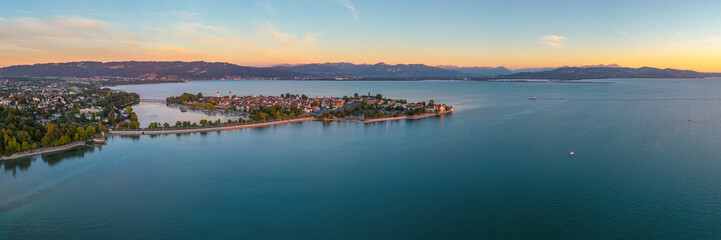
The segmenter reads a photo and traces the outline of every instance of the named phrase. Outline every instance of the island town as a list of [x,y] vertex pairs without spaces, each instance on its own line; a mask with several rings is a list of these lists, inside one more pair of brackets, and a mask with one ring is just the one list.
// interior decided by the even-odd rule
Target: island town
[[433,99],[428,102],[409,103],[404,99],[393,99],[385,98],[380,94],[373,95],[369,94],[360,96],[357,92],[353,96],[333,97],[332,92],[330,97],[309,97],[304,94],[300,95],[287,93],[279,96],[234,96],[231,91],[226,95],[221,95],[218,91],[215,96],[203,96],[202,93],[194,94],[185,93],[179,96],[166,98],[166,102],[171,106],[178,107],[184,110],[200,111],[209,114],[220,114],[228,116],[240,116],[239,121],[258,121],[306,116],[311,116],[327,120],[355,120],[362,121],[392,117],[409,116],[421,116],[427,113],[443,114],[452,112],[452,107],[445,104],[436,104]]
[[198,111],[211,116],[225,116],[230,118],[224,122],[220,120],[180,121],[173,123],[150,122],[143,128],[132,106],[140,101],[139,94],[109,89],[90,81],[72,81],[52,79],[19,78],[15,79],[0,78],[0,153],[0,160],[5,160],[64,150],[80,146],[105,143],[106,135],[147,135],[189,133],[260,127],[308,121],[344,121],[366,123],[407,119],[418,119],[452,113],[454,107],[433,101],[412,103],[402,99],[386,98],[380,94],[371,94],[336,97],[322,97],[288,93],[277,96],[265,96],[261,95],[239,96],[217,92],[214,96],[205,96],[201,93],[194,94],[186,93],[164,99],[167,107],[178,108],[182,111]]

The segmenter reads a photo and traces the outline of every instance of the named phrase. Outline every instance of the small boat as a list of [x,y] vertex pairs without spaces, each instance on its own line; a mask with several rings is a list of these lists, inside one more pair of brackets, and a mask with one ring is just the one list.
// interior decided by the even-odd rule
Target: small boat
[[536,100],[539,98],[534,96],[532,97],[527,98],[530,100]]
[[574,152],[570,152],[569,156],[570,155],[572,157],[573,157],[575,153]]

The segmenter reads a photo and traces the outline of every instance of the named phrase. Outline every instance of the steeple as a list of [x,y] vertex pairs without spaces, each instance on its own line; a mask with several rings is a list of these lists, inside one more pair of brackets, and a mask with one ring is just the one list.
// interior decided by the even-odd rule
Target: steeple
[[216,95],[217,98],[220,98],[220,95],[219,90]]

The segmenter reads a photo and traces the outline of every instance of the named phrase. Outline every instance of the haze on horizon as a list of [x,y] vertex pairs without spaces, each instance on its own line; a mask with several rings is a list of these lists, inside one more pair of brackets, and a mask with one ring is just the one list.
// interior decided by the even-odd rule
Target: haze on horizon
[[721,72],[721,1],[579,1],[563,0],[541,1],[524,0],[512,1],[437,1],[420,3],[416,1],[298,0],[206,1],[97,1],[79,0],[57,1],[0,1],[0,66],[67,61],[214,61],[253,66],[326,62],[376,63],[421,63],[429,65],[502,66],[514,68],[574,66],[616,63],[628,67],[653,67],[686,69],[709,72]]

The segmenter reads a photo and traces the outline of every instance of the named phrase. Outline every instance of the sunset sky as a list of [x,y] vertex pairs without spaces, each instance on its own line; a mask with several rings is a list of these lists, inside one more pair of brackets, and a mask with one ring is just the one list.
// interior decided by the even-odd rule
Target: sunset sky
[[147,1],[96,1],[66,0],[62,1],[0,0],[0,66],[54,62],[79,61],[170,60],[192,61],[196,60],[229,62],[242,65],[261,66],[323,62],[377,63],[421,63],[431,65],[488,66],[505,66],[509,68],[575,66],[613,63],[630,67],[650,66],[721,72],[721,1],[579,1],[563,0],[541,1],[405,1],[347,0]]

